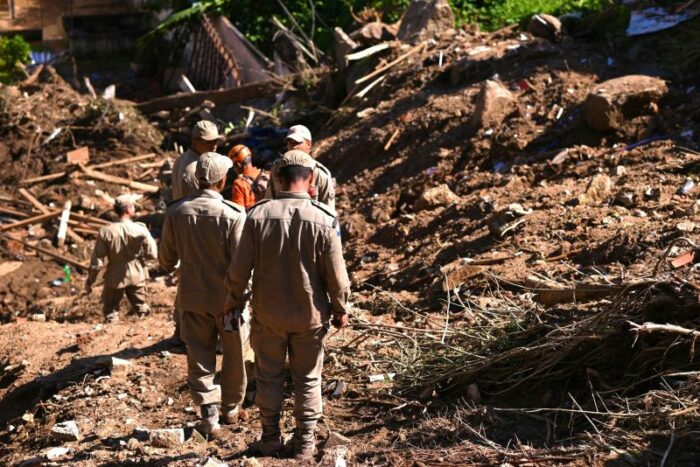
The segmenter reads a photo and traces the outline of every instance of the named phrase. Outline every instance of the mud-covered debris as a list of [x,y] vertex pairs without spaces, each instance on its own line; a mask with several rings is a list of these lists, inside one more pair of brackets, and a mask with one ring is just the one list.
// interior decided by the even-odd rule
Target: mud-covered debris
[[618,165],[619,166],[616,166],[613,172],[615,176],[621,177],[622,176],[626,175],[628,171],[627,171],[626,167]]
[[448,0],[412,0],[404,15],[397,35],[398,39],[405,42],[416,43],[433,38],[447,31],[454,30],[455,26],[454,14]]
[[74,420],[58,423],[51,428],[51,434],[54,439],[58,441],[77,441],[80,439],[80,435],[79,430],[77,424]]
[[45,314],[41,313],[36,313],[38,314],[34,314],[31,316],[31,320],[37,322],[46,322],[47,320],[47,318]]
[[333,391],[332,396],[332,397],[337,398],[338,398],[344,394],[344,393],[347,389],[347,384],[343,381],[337,381],[337,382]]
[[64,447],[55,447],[46,451],[44,455],[48,460],[54,460],[60,458],[64,456],[70,452],[70,448]]
[[457,195],[445,184],[442,184],[424,191],[416,202],[416,209],[421,210],[430,209],[441,206],[446,206],[451,204],[460,202],[461,198]]
[[467,390],[467,394],[469,398],[473,401],[477,402],[481,401],[481,394],[477,384],[476,383],[472,383],[468,385]]
[[626,120],[642,115],[654,113],[657,108],[657,103],[668,91],[668,86],[664,80],[644,75],[629,75],[603,82],[594,87],[589,94],[584,104],[584,112],[586,121],[590,127],[597,130],[606,131],[620,128]]
[[134,451],[138,450],[141,446],[141,445],[140,441],[133,437],[130,437],[126,444],[127,449]]
[[244,458],[241,463],[241,467],[262,467],[263,464],[257,459],[257,458],[254,457],[250,458]]
[[633,192],[626,191],[622,191],[617,194],[615,198],[615,204],[628,208],[631,208],[637,205],[637,195]]
[[511,203],[508,207],[493,214],[487,222],[488,228],[492,235],[501,237],[513,231],[525,222],[525,216],[526,216],[532,213],[532,209],[526,209],[521,205],[517,203]]
[[602,174],[598,174],[591,179],[585,192],[578,197],[578,202],[583,205],[596,204],[600,204],[608,200],[611,195],[613,184],[609,176]]
[[661,196],[661,190],[658,188],[650,187],[645,189],[643,196],[645,201],[659,201]]
[[531,19],[528,28],[528,30],[533,36],[543,38],[555,42],[561,41],[563,34],[562,22],[556,17],[546,14],[536,14]]
[[507,89],[499,82],[491,80],[486,80],[482,86],[477,98],[475,111],[471,123],[474,128],[492,128],[500,125],[507,116],[512,113],[515,107],[515,99],[511,92]]
[[676,229],[681,232],[687,233],[691,233],[695,231],[696,227],[696,223],[689,221],[685,221],[687,222],[681,222],[676,225]]
[[350,454],[349,450],[346,446],[342,445],[340,446],[336,446],[332,448],[326,448],[320,461],[318,465],[325,465],[339,467],[346,467],[348,464],[348,458]]
[[180,428],[176,429],[160,429],[151,431],[149,437],[150,444],[156,447],[161,447],[165,448],[178,446],[185,442],[185,437],[184,430]]

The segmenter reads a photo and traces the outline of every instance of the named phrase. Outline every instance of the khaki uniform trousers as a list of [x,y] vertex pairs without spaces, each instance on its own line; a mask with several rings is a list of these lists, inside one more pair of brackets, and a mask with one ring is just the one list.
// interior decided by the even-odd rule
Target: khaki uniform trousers
[[104,286],[102,294],[103,310],[105,316],[118,312],[122,299],[125,293],[131,305],[132,312],[143,314],[149,313],[150,309],[147,303],[147,290],[144,284],[126,286],[125,288],[115,288]]
[[275,330],[253,320],[251,328],[251,345],[255,355],[256,404],[259,408],[262,425],[278,426],[284,398],[283,388],[285,380],[285,362],[288,353],[290,370],[294,387],[294,407],[293,414],[300,426],[314,427],[323,413],[321,383],[324,354],[324,339],[327,333],[326,328],[320,327],[304,333],[291,333]]
[[[191,397],[196,405],[221,403],[225,406],[233,406],[243,404],[247,383],[244,362],[244,342],[248,339],[249,330],[248,323],[242,323],[239,331],[228,332],[223,330],[223,319],[207,312],[195,312],[183,310],[180,316],[181,336],[187,347],[188,381]],[[220,339],[223,355],[220,385],[215,385],[217,339]]]

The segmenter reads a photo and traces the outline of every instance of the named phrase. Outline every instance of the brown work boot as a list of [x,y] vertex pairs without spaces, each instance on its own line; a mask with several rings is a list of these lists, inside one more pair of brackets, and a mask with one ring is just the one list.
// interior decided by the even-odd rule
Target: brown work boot
[[238,421],[241,414],[241,410],[239,405],[231,406],[227,405],[223,405],[222,410],[221,423],[228,425],[236,424]]
[[316,443],[314,427],[304,427],[302,426],[295,429],[292,441],[294,457],[296,461],[304,461],[313,460],[316,453]]
[[282,450],[282,443],[281,434],[279,426],[269,425],[263,425],[262,435],[260,439],[251,445],[251,449],[253,452],[265,457],[275,456]]
[[221,427],[219,423],[219,413],[216,404],[204,404],[200,406],[201,420],[196,426],[195,429],[202,435],[211,439],[216,439],[221,433]]

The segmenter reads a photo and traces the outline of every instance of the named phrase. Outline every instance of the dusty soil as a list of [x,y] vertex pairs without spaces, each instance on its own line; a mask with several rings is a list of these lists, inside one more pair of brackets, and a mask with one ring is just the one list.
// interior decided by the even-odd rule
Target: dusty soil
[[[635,465],[639,464],[698,465],[697,366],[692,338],[670,334],[635,336],[625,320],[670,322],[697,330],[699,281],[692,263],[673,270],[662,254],[680,237],[697,240],[697,188],[679,195],[679,188],[696,175],[700,154],[677,147],[700,147],[700,90],[679,79],[669,82],[671,92],[651,111],[626,122],[617,132],[599,133],[586,126],[582,106],[590,88],[606,79],[640,71],[641,64],[605,52],[599,44],[570,40],[555,45],[514,33],[464,35],[436,44],[395,69],[365,98],[340,109],[320,131],[315,151],[338,180],[338,207],[354,294],[353,327],[329,337],[324,385],[325,411],[319,430],[321,465],[335,465],[340,451],[323,447],[331,431],[348,437],[348,463],[374,465]],[[252,459],[247,447],[257,434],[256,410],[249,406],[249,417],[218,441],[198,442],[191,429],[196,418],[187,392],[184,354],[171,344],[170,304],[176,290],[170,280],[155,273],[151,291],[154,314],[141,322],[132,317],[113,325],[100,325],[99,290],[89,297],[80,296],[84,275],[76,270],[72,284],[50,285],[63,275],[60,265],[43,261],[8,243],[2,262],[25,261],[16,271],[0,275],[1,326],[0,344],[0,463],[12,465],[40,457],[56,443],[47,435],[56,421],[76,420],[82,436],[58,462],[79,465],[197,465],[210,455],[235,465],[294,465],[290,459]],[[438,335],[448,328],[497,336],[484,358],[513,350],[537,333],[557,339],[557,329],[584,327],[599,317],[603,325],[565,357],[565,364],[517,383],[520,367],[491,366],[454,386],[405,377],[425,374],[401,364],[411,350],[404,340],[412,328]],[[64,169],[55,159],[73,145],[67,135],[55,152],[43,148],[18,172],[26,158],[28,130],[5,126],[4,158],[14,162],[4,176],[11,196],[17,179]],[[98,143],[97,162],[150,150],[161,141],[143,121],[123,134],[108,136],[93,131],[108,131],[99,118],[75,145]],[[479,128],[470,121],[482,82],[496,76],[516,97],[516,105],[499,126]],[[642,279],[655,284],[628,301],[603,298],[542,302],[541,289],[593,285],[623,286]],[[64,196],[95,195],[96,187],[115,195],[115,188],[72,178],[34,188],[41,201],[61,203]],[[138,428],[185,428],[186,444],[165,449],[138,439]],[[511,203],[519,203],[527,214],[506,235],[494,235],[488,225]],[[128,376],[111,375],[100,363],[101,356],[116,356],[132,362]],[[449,202],[426,206],[423,194],[444,184],[455,196]],[[156,197],[147,197],[143,208],[150,226],[157,232]],[[87,259],[88,245],[70,250],[77,258]],[[669,256],[677,257],[689,247],[680,242]],[[117,167],[109,173],[134,176],[134,172]],[[58,95],[45,89],[49,109]],[[333,394],[341,381],[348,388],[336,398]],[[289,398],[284,427],[291,429]],[[43,313],[48,323],[26,319]],[[58,113],[60,122],[76,117]],[[464,347],[464,354],[484,349]]]

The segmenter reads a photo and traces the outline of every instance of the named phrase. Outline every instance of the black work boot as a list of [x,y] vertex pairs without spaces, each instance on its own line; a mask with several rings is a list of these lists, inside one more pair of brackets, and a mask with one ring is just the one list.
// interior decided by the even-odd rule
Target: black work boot
[[251,445],[251,450],[254,452],[266,457],[278,455],[277,454],[281,451],[282,445],[281,433],[279,425],[268,425],[262,424],[262,433],[260,439]]
[[292,441],[295,460],[300,461],[305,461],[312,460],[316,452],[315,424],[299,423],[295,429]]
[[195,428],[204,436],[207,436],[214,439],[220,434],[221,428],[219,422],[219,414],[216,404],[204,404],[200,406],[201,420]]

